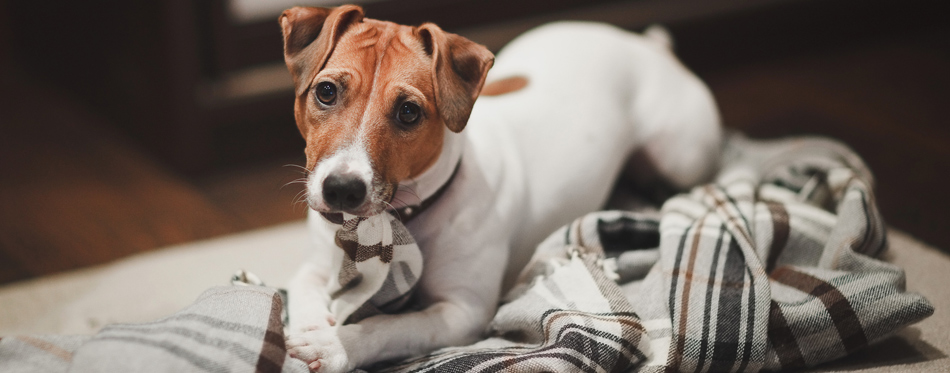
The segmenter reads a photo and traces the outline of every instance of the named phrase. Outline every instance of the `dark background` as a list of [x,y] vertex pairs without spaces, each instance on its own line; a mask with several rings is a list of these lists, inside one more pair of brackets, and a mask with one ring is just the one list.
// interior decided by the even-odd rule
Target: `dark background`
[[[237,23],[229,17],[225,0],[124,1],[0,1],[0,283],[101,263],[138,252],[303,218],[306,207],[293,203],[302,186],[288,183],[300,177],[299,169],[284,165],[302,163],[302,143],[292,119],[292,94],[282,60],[277,14],[261,22]],[[364,5],[367,16],[415,25],[429,20],[496,50],[510,38],[540,23],[560,19],[602,20],[636,31],[657,21],[671,29],[679,57],[710,85],[720,105],[725,125],[760,138],[802,134],[827,135],[843,141],[859,152],[875,172],[879,207],[888,223],[940,248],[950,248],[945,210],[950,206],[946,170],[950,157],[946,108],[950,102],[950,34],[940,1],[767,0],[597,1],[567,0],[389,0]]]

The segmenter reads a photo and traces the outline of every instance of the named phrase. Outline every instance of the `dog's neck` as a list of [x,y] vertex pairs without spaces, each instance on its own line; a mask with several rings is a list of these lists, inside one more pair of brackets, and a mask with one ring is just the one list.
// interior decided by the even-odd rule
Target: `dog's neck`
[[414,178],[400,182],[392,202],[394,208],[399,209],[410,206],[418,206],[431,198],[437,198],[436,194],[440,193],[444,186],[451,181],[461,159],[464,143],[464,135],[446,130],[444,136],[442,150],[436,162],[420,175]]

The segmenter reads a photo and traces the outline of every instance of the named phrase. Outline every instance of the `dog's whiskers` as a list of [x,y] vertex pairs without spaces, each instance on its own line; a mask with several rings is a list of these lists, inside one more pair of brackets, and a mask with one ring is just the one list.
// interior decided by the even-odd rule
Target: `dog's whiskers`
[[299,168],[304,175],[309,174],[310,171],[304,167],[296,164],[286,164],[282,166],[284,167],[288,167]]
[[302,184],[306,185],[308,178],[304,177],[303,178],[299,178],[286,183],[280,187],[283,188],[289,186],[287,185],[296,184]]
[[404,190],[411,195],[421,200],[421,198],[418,194],[413,188],[409,186],[399,185],[397,188],[397,194],[400,189]]
[[[395,197],[392,198],[393,201],[402,205],[408,206],[408,204],[404,201],[399,198]],[[394,205],[390,204],[389,203],[390,207],[391,207],[395,209]]]
[[295,196],[292,203],[293,208],[296,213],[296,207],[302,203],[306,206],[309,206],[308,200],[309,196],[306,189],[303,189],[295,195]]
[[[388,202],[384,201],[383,202],[383,203],[393,210],[398,220],[402,221],[402,219],[397,208]],[[385,213],[385,212],[386,211],[382,212]]]
[[[294,164],[286,164],[282,167],[287,167],[298,168],[303,176],[283,184],[280,188],[281,189],[285,188],[293,184],[302,184],[306,186],[310,171],[302,166]],[[296,212],[296,206],[302,203],[306,206],[309,206],[308,200],[309,198],[306,187],[304,187],[295,195],[292,201],[294,212]]]

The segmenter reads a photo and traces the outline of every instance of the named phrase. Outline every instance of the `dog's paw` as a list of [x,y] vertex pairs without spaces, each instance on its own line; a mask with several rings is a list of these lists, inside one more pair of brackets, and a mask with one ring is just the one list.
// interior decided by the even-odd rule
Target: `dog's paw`
[[349,358],[338,333],[340,328],[334,327],[314,326],[300,333],[291,335],[286,339],[286,346],[291,357],[304,361],[309,367],[311,372],[328,373],[338,373],[349,372],[355,368]]
[[311,312],[307,314],[295,316],[291,314],[291,319],[290,326],[287,331],[288,335],[301,334],[313,330],[329,328],[336,325],[336,320],[334,315],[328,312],[324,313]]

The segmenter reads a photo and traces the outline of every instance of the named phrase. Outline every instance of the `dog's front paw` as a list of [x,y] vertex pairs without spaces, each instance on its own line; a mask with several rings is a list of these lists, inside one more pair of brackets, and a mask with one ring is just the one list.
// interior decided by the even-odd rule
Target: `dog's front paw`
[[355,368],[347,354],[339,335],[340,327],[325,327],[321,326],[310,328],[298,334],[291,335],[285,340],[289,355],[307,363],[312,372],[328,373],[349,372]]
[[286,333],[289,335],[302,334],[310,330],[323,329],[327,329],[336,325],[336,319],[331,313],[327,312],[323,313],[317,312],[311,312],[301,315],[291,315],[290,321],[290,326]]

